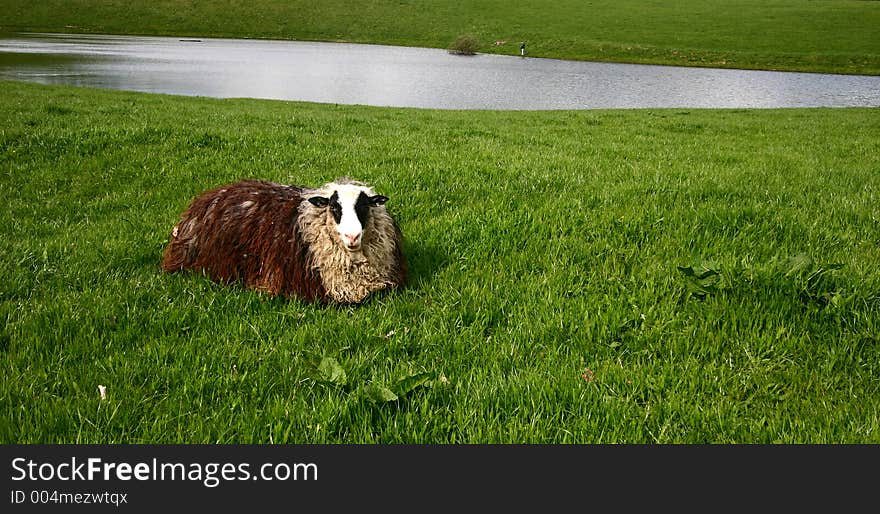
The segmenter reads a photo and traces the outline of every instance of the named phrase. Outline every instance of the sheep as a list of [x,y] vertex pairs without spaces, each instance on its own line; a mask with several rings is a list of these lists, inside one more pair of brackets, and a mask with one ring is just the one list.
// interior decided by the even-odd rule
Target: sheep
[[296,297],[308,302],[351,304],[361,303],[374,292],[404,287],[407,277],[407,263],[403,253],[403,240],[400,228],[384,205],[389,200],[365,184],[348,178],[343,178],[314,189],[259,180],[243,180],[203,192],[191,202],[172,231],[161,265],[163,271],[171,273],[187,270],[201,270],[214,281],[227,284],[240,282],[247,288],[267,293],[272,296]]

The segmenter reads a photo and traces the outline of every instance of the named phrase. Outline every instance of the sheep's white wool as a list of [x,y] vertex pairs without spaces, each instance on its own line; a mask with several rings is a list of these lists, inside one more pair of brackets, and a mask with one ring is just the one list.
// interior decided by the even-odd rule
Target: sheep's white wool
[[[357,251],[350,251],[343,246],[336,224],[328,209],[317,208],[305,201],[300,205],[298,220],[304,240],[311,250],[312,265],[320,274],[324,288],[333,299],[339,302],[360,302],[372,292],[394,285],[395,248],[395,229],[394,222],[384,206],[373,206],[363,231],[361,246]],[[307,191],[305,196],[331,196],[334,191],[348,200],[340,203],[349,204],[352,212],[344,212],[342,219],[350,218],[360,225],[354,210],[354,202],[361,191],[371,197],[376,194],[370,187],[358,182],[341,180],[326,184],[318,190]]]

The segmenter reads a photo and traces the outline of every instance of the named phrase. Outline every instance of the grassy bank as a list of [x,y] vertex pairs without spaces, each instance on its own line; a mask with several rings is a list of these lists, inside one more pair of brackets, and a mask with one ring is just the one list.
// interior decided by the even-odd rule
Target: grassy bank
[[81,0],[50,0],[37,3],[20,0],[0,0],[3,13],[0,30],[241,37],[361,42],[445,48],[462,34],[473,34],[482,42],[481,51],[519,55],[520,42],[526,41],[529,56],[605,61],[870,74],[880,74],[880,38],[876,37],[880,19],[880,3],[852,0],[781,0],[765,1],[687,0],[675,2],[628,0],[585,2],[575,0],[524,2],[489,0],[457,3],[433,0],[383,0],[361,3],[354,10],[350,2],[338,1],[267,0],[214,2],[181,2],[177,0],[136,0],[128,2]]
[[[880,442],[880,116],[877,109],[588,111],[582,112],[454,112],[177,97],[0,82],[0,188],[6,204],[0,215],[0,318],[0,442],[304,442]],[[402,225],[413,276],[409,289],[356,308],[325,308],[266,298],[239,288],[218,286],[197,275],[162,275],[157,267],[169,232],[186,203],[201,190],[247,176],[312,185],[346,174],[375,184]],[[98,385],[107,386],[107,400],[99,399]]]

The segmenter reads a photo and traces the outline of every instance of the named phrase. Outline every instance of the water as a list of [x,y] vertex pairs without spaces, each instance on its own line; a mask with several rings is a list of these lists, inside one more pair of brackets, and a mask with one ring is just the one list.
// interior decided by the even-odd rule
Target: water
[[95,35],[21,34],[0,38],[0,79],[220,98],[241,97],[381,106],[456,109],[533,110],[628,108],[755,108],[880,106],[880,77],[599,63],[493,55],[459,56],[437,49],[313,42]]

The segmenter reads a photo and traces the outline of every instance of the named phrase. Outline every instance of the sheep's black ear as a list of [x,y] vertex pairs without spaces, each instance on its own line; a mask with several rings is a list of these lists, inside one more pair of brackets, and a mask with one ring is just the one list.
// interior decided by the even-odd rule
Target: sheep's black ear
[[388,197],[381,195],[375,195],[371,197],[370,196],[369,201],[370,205],[376,206],[379,205],[384,205],[389,199]]
[[326,207],[329,203],[329,199],[324,197],[316,196],[308,198],[308,201],[313,205],[320,208]]

